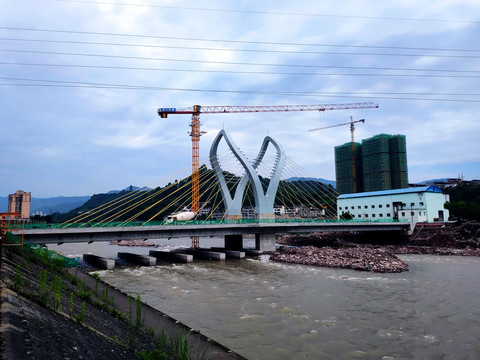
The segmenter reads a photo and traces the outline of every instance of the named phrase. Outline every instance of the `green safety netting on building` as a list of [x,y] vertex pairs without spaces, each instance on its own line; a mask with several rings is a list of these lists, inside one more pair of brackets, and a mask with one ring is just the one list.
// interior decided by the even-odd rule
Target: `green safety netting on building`
[[50,261],[58,262],[59,263],[66,267],[75,267],[79,265],[79,258],[70,258],[62,255],[54,251],[48,249],[40,245],[24,240],[22,245],[22,238],[10,232],[5,232],[5,240],[2,245],[13,245],[22,246],[29,251],[33,252],[40,256],[40,257]]

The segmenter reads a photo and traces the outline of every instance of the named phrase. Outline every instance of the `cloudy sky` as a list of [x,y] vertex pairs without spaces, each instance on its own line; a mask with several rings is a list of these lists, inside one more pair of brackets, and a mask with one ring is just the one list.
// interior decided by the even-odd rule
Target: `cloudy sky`
[[349,125],[312,132],[307,130],[364,118],[366,123],[356,125],[355,139],[359,140],[382,133],[407,135],[409,182],[447,177],[480,178],[480,42],[480,2],[476,0],[333,1],[231,0],[180,1],[142,0],[71,1],[67,0],[0,0],[0,121],[2,132],[0,166],[0,197],[20,189],[31,192],[34,197],[88,195],[133,185],[141,186],[151,184],[191,165],[191,143],[188,115],[177,115],[162,119],[156,114],[159,107],[185,108],[194,105],[279,105],[375,102],[381,105],[376,109],[311,112],[202,115],[201,161],[206,161],[211,143],[221,128],[228,130],[238,146],[246,151],[257,151],[267,133],[282,144],[288,157],[312,176],[335,180],[334,146],[350,141]]

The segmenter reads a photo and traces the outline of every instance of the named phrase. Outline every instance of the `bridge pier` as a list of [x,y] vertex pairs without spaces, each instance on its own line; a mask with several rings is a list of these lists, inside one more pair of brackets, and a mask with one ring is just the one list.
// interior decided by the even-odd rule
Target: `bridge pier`
[[261,251],[275,251],[276,239],[276,238],[275,234],[255,234],[255,249]]
[[243,235],[239,234],[241,235],[226,235],[224,236],[225,242],[225,249],[230,250],[236,250],[241,251],[243,248]]

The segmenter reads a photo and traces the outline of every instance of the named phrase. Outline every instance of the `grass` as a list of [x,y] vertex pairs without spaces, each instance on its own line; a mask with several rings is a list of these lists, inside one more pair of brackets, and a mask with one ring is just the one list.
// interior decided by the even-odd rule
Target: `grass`
[[[16,268],[11,283],[1,280],[15,291],[38,304],[71,318],[80,324],[85,324],[87,319],[87,305],[103,311],[127,324],[127,338],[123,341],[116,337],[111,339],[133,351],[141,358],[146,360],[169,359],[183,360],[194,359],[205,359],[205,349],[202,353],[199,345],[194,348],[188,341],[188,334],[167,334],[163,329],[156,334],[153,328],[146,329],[142,317],[142,303],[140,295],[130,297],[131,301],[130,313],[126,315],[113,306],[114,297],[108,295],[108,286],[98,294],[98,288],[99,274],[92,275],[96,280],[95,292],[88,290],[84,280],[79,280],[76,275],[72,275],[59,261],[46,255],[43,251],[31,251],[22,246],[1,249],[6,258],[13,262],[22,262]],[[146,348],[139,339],[150,339],[150,344],[157,344]],[[30,287],[26,286],[24,273],[29,275],[31,280]],[[63,312],[63,308],[68,309],[68,314]],[[39,272],[38,267],[44,268]],[[63,289],[67,290],[65,295]]]

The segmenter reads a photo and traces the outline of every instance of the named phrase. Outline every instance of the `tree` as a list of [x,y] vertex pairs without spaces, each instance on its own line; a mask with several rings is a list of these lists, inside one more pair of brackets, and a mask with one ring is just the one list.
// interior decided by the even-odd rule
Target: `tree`
[[476,186],[461,184],[459,186],[444,189],[444,193],[449,194],[450,198],[450,202],[445,203],[445,208],[449,210],[451,216],[457,216],[469,220],[475,220],[480,221],[480,186]]

